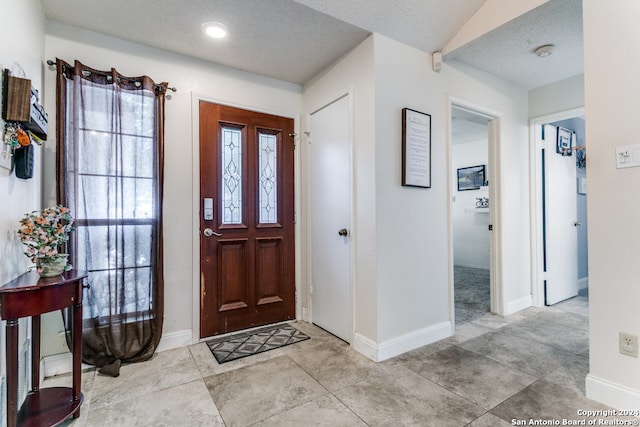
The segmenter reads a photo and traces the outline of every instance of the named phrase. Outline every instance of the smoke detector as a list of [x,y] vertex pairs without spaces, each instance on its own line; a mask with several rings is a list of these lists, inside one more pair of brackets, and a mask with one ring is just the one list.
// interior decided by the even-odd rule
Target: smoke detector
[[550,56],[553,53],[554,45],[550,44],[546,44],[548,45],[544,45],[540,46],[534,50],[534,52],[537,56],[541,58]]

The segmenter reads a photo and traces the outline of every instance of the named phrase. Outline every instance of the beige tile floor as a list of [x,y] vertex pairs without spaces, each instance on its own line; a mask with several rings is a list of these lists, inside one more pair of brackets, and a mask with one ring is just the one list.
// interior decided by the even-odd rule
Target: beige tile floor
[[[348,345],[315,326],[302,322],[293,324],[312,338],[301,343],[220,365],[214,359],[205,343],[159,353],[147,362],[122,366],[119,378],[104,377],[92,370],[83,373],[84,402],[80,418],[66,423],[75,426],[442,426],[509,426],[514,419],[578,419],[577,410],[606,408],[585,398],[584,379],[588,370],[588,339],[587,298],[577,297],[564,303],[548,308],[532,308],[505,318],[491,315],[457,327],[455,336],[381,363],[374,363],[351,349]],[[42,386],[55,386],[71,382],[68,376],[47,378]]]

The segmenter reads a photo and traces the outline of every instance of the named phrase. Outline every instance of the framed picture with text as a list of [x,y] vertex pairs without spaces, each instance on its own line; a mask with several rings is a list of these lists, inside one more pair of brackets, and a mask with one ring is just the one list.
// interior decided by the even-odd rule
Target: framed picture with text
[[406,186],[426,188],[431,188],[431,115],[406,108],[402,109],[402,186]]

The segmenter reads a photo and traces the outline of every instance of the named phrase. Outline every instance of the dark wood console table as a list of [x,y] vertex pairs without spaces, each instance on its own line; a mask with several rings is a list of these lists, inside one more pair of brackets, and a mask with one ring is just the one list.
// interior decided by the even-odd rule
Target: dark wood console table
[[[83,280],[88,275],[85,271],[70,270],[59,276],[48,278],[40,278],[36,272],[27,273],[0,287],[0,315],[6,322],[7,427],[23,426],[54,426],[71,417],[79,417],[83,396],[81,392],[82,322],[82,300]],[[39,388],[40,338],[41,314],[72,306],[71,314],[72,352],[73,357],[72,368],[72,388],[65,387]],[[31,372],[32,388],[18,411],[18,318],[32,317],[32,367]]]

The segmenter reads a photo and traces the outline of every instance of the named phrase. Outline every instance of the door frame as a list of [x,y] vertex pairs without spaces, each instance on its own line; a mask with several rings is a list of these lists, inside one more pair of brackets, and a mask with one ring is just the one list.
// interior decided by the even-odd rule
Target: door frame
[[[353,98],[353,88],[348,88],[326,98],[311,108],[304,114],[305,120],[305,131],[308,131],[308,125],[312,114],[345,97],[348,101],[348,134],[349,167],[350,217],[349,248],[351,263],[350,261],[349,299],[350,297],[349,310],[350,327],[349,325],[350,345],[353,347],[355,331],[355,315],[356,309],[355,286],[357,275],[355,267],[355,250],[357,235],[357,225],[355,213],[355,201],[354,196],[355,192],[354,147],[354,121]],[[311,323],[313,322],[311,282],[312,278],[312,247],[310,227],[311,203],[311,197],[305,197],[304,204],[304,217],[306,233],[306,250],[305,263],[307,267],[305,274],[306,284],[306,306],[302,310],[302,319]],[[309,135],[305,132],[305,143],[302,152],[305,174],[305,188],[309,189],[311,177],[309,172],[311,161],[309,146]]]
[[[200,309],[201,305],[200,296],[201,283],[200,260],[200,232],[199,228],[201,211],[200,194],[200,137],[199,128],[200,124],[199,103],[202,101],[293,119],[294,123],[295,142],[296,146],[294,152],[294,210],[299,220],[300,206],[300,137],[300,116],[294,113],[278,111],[253,105],[240,104],[198,93],[192,92],[191,97],[192,125],[191,145],[192,151],[192,267],[192,312],[191,343],[204,341],[209,338],[200,338]],[[300,321],[301,307],[301,276],[301,223],[297,219],[294,226],[295,240],[295,311],[296,319]],[[177,332],[181,337],[184,333]]]
[[447,126],[447,144],[446,148],[447,162],[447,201],[448,257],[449,305],[449,319],[451,323],[452,334],[455,334],[454,266],[453,245],[453,212],[452,201],[453,193],[452,178],[454,174],[452,148],[452,107],[461,108],[489,119],[488,151],[489,175],[489,221],[493,226],[490,236],[490,276],[491,312],[500,315],[504,315],[506,311],[503,288],[501,214],[501,203],[502,187],[501,182],[500,143],[501,125],[500,120],[502,113],[467,100],[448,94],[446,102]]
[[541,144],[538,137],[541,133],[542,125],[585,115],[585,106],[544,115],[529,119],[530,175],[530,182],[531,230],[531,286],[534,306],[543,307],[545,303],[545,297],[544,282],[545,278],[543,256],[544,250],[543,227],[542,223],[543,219],[542,210],[543,203],[542,196],[542,163],[540,158]]

